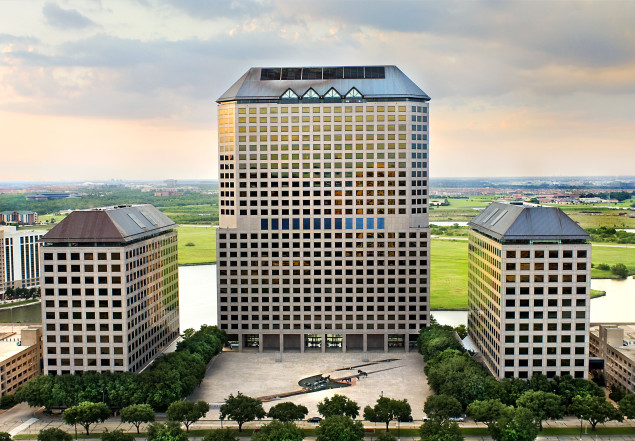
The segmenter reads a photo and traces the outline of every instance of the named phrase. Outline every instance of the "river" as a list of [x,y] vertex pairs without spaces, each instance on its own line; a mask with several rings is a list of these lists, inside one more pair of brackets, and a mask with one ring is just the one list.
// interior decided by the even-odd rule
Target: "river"
[[[193,328],[198,329],[202,324],[213,325],[217,324],[216,279],[216,265],[211,265],[179,266],[180,300],[180,317],[181,329]],[[631,277],[627,279],[592,279],[591,288],[608,292],[606,296],[591,300],[591,322],[635,322],[635,279]],[[41,312],[40,303],[17,308],[12,311],[5,309],[0,310],[0,322],[10,322],[12,317],[15,322],[41,322]],[[467,323],[467,311],[432,311],[433,315],[439,323],[455,326]]]

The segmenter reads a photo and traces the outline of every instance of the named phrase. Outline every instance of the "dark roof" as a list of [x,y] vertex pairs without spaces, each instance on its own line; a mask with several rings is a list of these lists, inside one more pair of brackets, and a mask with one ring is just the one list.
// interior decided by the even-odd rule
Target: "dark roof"
[[589,234],[557,207],[523,206],[494,202],[469,222],[468,225],[474,229],[498,240],[554,240],[558,239],[573,240],[585,240],[590,238]]
[[[312,88],[322,97],[333,87],[340,95],[345,95],[354,87],[366,98],[411,98],[425,100],[430,100],[429,96],[424,92],[396,66],[355,66],[351,67],[310,67],[288,68],[251,68],[218,99],[218,103],[237,100],[278,100],[289,88],[301,97],[308,89]],[[342,75],[331,75],[334,71],[338,72],[341,68]]]
[[176,226],[174,222],[150,204],[136,205],[120,206],[74,211],[41,238],[39,242],[93,242],[124,243],[133,241],[165,231],[171,230]]

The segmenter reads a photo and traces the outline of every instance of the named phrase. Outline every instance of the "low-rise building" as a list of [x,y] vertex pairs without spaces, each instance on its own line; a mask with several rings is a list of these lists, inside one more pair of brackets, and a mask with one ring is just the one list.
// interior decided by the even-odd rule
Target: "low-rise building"
[[0,396],[13,393],[21,386],[33,377],[41,374],[42,347],[41,330],[41,325],[33,324],[1,324],[0,329]]
[[37,223],[39,218],[37,212],[29,211],[4,211],[0,213],[0,222],[9,223],[16,223],[20,225],[33,225]]
[[635,393],[635,324],[606,324],[591,327],[590,332],[589,350],[591,357],[601,357],[604,361],[604,370],[606,378],[608,384],[620,386],[628,390],[632,393]]
[[39,258],[38,253],[40,245],[37,241],[43,235],[44,231],[30,230],[17,230],[15,226],[0,226],[0,294],[4,293],[7,288],[30,288],[39,286],[40,282],[39,275]]

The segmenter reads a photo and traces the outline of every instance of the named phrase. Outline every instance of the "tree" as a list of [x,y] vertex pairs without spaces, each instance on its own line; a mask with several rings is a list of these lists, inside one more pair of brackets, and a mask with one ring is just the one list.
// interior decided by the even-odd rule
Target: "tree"
[[86,429],[86,434],[89,435],[89,429],[92,424],[105,421],[110,414],[110,410],[105,403],[94,403],[85,401],[66,409],[62,414],[62,418],[65,423],[69,425],[76,425],[78,424]]
[[453,329],[456,331],[460,338],[464,339],[467,335],[468,334],[467,329],[465,324],[461,324],[457,326]]
[[274,420],[271,423],[261,426],[260,430],[252,435],[252,441],[301,441],[304,437],[302,430],[297,427],[293,422],[285,422]]
[[538,434],[539,430],[532,413],[529,409],[520,407],[516,409],[507,406],[503,411],[499,419],[491,425],[490,433],[494,441],[534,441]]
[[549,392],[537,391],[527,391],[517,400],[517,406],[529,409],[533,414],[536,420],[538,421],[540,430],[542,430],[542,421],[549,419],[554,420],[562,418],[565,410],[563,405],[561,403],[561,398],[555,394]]
[[394,420],[398,420],[398,421],[407,419],[411,413],[411,408],[406,399],[402,400],[398,400],[380,396],[377,401],[376,405],[374,407],[366,406],[364,409],[364,419],[370,421],[380,421],[386,423],[386,430],[388,433],[390,421]]
[[600,270],[604,271],[608,271],[610,270],[610,266],[609,265],[604,263],[601,263],[597,265],[597,269]]
[[49,429],[44,429],[39,432],[37,437],[37,441],[72,441],[72,436],[68,433],[58,428],[51,428]]
[[618,409],[608,402],[605,397],[589,396],[575,396],[569,408],[569,412],[581,420],[587,420],[594,431],[597,424],[613,420],[621,420],[622,417]]
[[194,423],[206,415],[209,410],[209,404],[206,402],[201,400],[196,402],[184,400],[186,401],[177,401],[172,403],[168,408],[166,413],[168,420],[182,422],[185,426],[187,431],[189,432],[189,427]]
[[283,402],[271,407],[268,413],[268,417],[278,420],[282,422],[287,422],[297,420],[301,420],[305,418],[308,413],[308,409],[302,405],[297,405],[291,402]]
[[165,424],[156,422],[148,426],[147,437],[147,441],[188,441],[188,435],[181,428],[180,423],[173,421],[169,421]]
[[6,394],[1,397],[0,398],[0,408],[4,409],[8,409],[14,406],[17,402],[14,394]]
[[468,415],[477,422],[481,422],[486,423],[490,431],[494,422],[498,420],[507,407],[497,399],[491,399],[493,400],[475,401],[468,406],[466,410]]
[[101,441],[134,441],[135,439],[134,435],[129,433],[125,433],[122,429],[118,429],[110,432],[106,429],[100,436]]
[[155,421],[155,413],[153,409],[147,404],[139,404],[135,405],[132,405],[122,408],[120,412],[120,416],[122,423],[130,423],[136,427],[138,435],[140,432],[140,425],[143,423],[150,423]]
[[450,420],[442,420],[438,418],[433,418],[425,422],[420,428],[421,441],[463,441],[463,436],[457,423]]
[[635,419],[635,394],[629,394],[620,400],[619,405],[620,410],[624,417],[631,419]]
[[336,415],[344,415],[354,419],[359,415],[360,406],[354,401],[345,396],[336,394],[330,398],[326,398],[322,401],[318,403],[318,412],[325,418]]
[[235,430],[231,428],[226,428],[224,429],[219,429],[208,431],[203,438],[203,441],[238,441],[237,435]]
[[267,415],[263,408],[260,400],[239,393],[234,397],[232,393],[228,398],[225,399],[225,403],[220,408],[220,419],[222,420],[226,418],[235,421],[239,427],[239,432],[242,432],[242,425],[246,422],[264,418]]
[[437,395],[432,395],[428,397],[424,405],[424,411],[429,418],[438,418],[444,420],[449,418],[461,416],[463,410],[460,402],[455,398],[448,395],[441,394]]
[[13,440],[10,434],[6,432],[0,432],[0,441],[13,441]]
[[628,269],[625,264],[621,263],[614,264],[616,265],[611,266],[611,272],[615,275],[620,276],[618,277],[624,278],[628,277],[629,273]]
[[347,415],[332,415],[320,421],[319,425],[316,431],[317,435],[316,441],[364,441],[364,428],[361,421],[355,421]]
[[611,385],[610,389],[609,398],[615,402],[619,402],[629,393],[628,390],[618,385]]

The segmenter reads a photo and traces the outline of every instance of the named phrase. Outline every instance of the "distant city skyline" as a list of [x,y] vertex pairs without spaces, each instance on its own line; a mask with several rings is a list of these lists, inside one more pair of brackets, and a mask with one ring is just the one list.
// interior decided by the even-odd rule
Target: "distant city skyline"
[[27,2],[10,0],[0,3],[0,121],[1,134],[0,181],[218,179],[216,99],[250,66],[369,65],[396,64],[431,96],[430,173],[432,178],[488,176],[606,176],[633,175],[635,119],[631,106],[635,98],[635,47],[632,32],[635,3],[627,1],[491,2],[360,2],[327,0],[321,2],[249,0],[219,3],[215,2],[151,0],[141,2],[60,0]]

